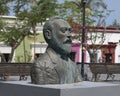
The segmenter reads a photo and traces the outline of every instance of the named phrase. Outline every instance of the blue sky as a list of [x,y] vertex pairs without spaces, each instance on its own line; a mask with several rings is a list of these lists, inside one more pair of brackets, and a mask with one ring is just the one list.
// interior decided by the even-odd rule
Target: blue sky
[[[107,5],[108,6],[108,10],[114,10],[106,19],[106,24],[109,25],[116,19],[119,24],[120,22],[120,7],[119,9],[120,5],[120,0],[103,0]],[[63,2],[65,0],[60,0],[58,1]],[[70,1],[76,1],[74,0],[67,0]]]
[[109,11],[110,10],[114,10],[108,17],[106,20],[106,23],[109,24],[110,24],[116,19],[119,24],[120,22],[120,0],[104,0],[108,6]]

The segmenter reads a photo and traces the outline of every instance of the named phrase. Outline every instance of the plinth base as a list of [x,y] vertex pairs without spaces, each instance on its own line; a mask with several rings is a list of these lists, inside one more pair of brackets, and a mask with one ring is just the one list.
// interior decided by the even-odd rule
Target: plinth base
[[97,82],[88,82],[84,81],[79,83],[69,84],[64,84],[58,85],[60,84],[50,85],[40,85],[30,84],[30,82],[28,81],[6,81],[2,82],[1,80],[0,85],[0,96],[120,96],[120,85],[118,84],[101,83]]

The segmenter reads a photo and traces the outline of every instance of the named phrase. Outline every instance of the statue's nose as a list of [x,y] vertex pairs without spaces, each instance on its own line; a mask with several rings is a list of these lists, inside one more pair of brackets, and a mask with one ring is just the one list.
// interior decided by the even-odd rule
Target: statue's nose
[[71,34],[69,32],[67,35],[67,38],[71,39]]

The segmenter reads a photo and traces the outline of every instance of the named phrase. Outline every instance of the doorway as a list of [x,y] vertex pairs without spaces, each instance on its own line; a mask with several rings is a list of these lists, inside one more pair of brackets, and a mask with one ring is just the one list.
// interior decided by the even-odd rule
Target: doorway
[[105,54],[105,63],[112,63],[112,54],[108,53],[109,54]]

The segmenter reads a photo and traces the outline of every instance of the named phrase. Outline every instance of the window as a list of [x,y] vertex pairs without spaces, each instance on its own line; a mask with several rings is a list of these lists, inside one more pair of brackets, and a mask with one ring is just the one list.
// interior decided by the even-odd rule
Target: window
[[112,63],[112,54],[108,54],[110,53],[106,54],[105,55],[105,63]]

